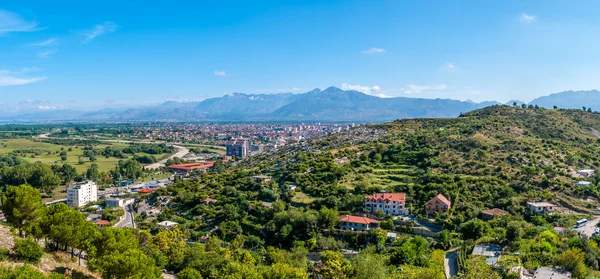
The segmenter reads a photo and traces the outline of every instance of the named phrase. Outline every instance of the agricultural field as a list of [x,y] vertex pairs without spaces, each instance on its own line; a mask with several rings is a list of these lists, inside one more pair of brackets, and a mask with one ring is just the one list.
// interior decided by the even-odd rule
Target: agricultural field
[[[83,156],[83,146],[66,146],[21,138],[15,139],[8,139],[0,140],[0,154],[7,154],[16,150],[29,149],[35,149],[39,155],[31,153],[22,153],[18,157],[30,162],[41,162],[47,164],[58,164],[67,163],[72,165],[76,168],[78,172],[83,172],[89,168],[92,163],[88,158]],[[107,158],[103,156],[98,156],[95,162],[99,167],[100,171],[107,171],[113,168],[121,158],[111,157]],[[114,149],[121,149],[126,147],[130,144],[122,143],[107,143],[95,145],[95,148],[102,149],[109,146]],[[171,154],[165,153],[153,155],[158,160],[168,157]],[[62,162],[60,154],[61,151],[67,151],[67,160]],[[141,152],[136,155],[151,155],[146,153]]]

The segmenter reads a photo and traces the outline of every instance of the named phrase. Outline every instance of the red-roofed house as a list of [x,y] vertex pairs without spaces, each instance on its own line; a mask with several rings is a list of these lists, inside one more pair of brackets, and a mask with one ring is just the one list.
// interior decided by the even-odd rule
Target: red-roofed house
[[493,208],[488,210],[482,211],[482,218],[485,220],[490,220],[496,217],[497,216],[501,216],[506,214],[506,212],[504,210],[496,208]]
[[209,162],[195,163],[179,164],[168,166],[168,169],[173,170],[178,173],[187,174],[195,170],[198,170],[206,172],[206,170],[207,170],[213,167],[215,162],[211,161]]
[[110,222],[107,220],[99,220],[95,222],[96,225],[100,227],[103,227],[110,226]]
[[144,187],[146,188],[141,188],[136,191],[139,193],[151,193],[155,191],[157,189],[151,188]]
[[405,193],[378,193],[373,195],[369,195],[365,197],[365,203],[366,209],[373,213],[377,210],[381,210],[386,215],[407,215],[408,211],[405,207]]
[[451,202],[444,196],[440,194],[438,194],[438,195],[430,200],[426,203],[426,210],[429,214],[433,214],[437,212],[441,213],[449,210],[451,206]]
[[347,215],[343,215],[338,218],[340,222],[339,226],[341,230],[368,230],[372,228],[376,228],[379,227],[379,223],[377,220],[365,217],[359,216]]

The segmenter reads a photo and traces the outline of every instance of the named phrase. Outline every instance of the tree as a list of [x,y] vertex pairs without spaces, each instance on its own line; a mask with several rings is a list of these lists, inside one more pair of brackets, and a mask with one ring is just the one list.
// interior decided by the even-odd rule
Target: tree
[[33,163],[32,169],[33,169],[30,177],[27,182],[34,187],[39,189],[43,191],[47,194],[50,195],[56,187],[60,184],[61,180],[59,176],[55,174],[51,167],[47,165],[40,162]]
[[[77,176],[77,172],[76,168],[69,164],[66,163],[59,167],[58,172],[59,174],[65,182],[70,182],[74,180]],[[64,161],[67,159],[63,160]]]
[[14,254],[16,259],[35,264],[39,264],[40,260],[43,255],[43,251],[40,245],[34,240],[30,238],[24,239],[17,239],[13,248]]
[[202,273],[201,273],[195,269],[189,267],[184,269],[177,274],[177,278],[182,279],[203,279]]
[[456,277],[459,279],[502,279],[498,274],[494,272],[490,265],[487,264],[486,260],[482,257],[472,257],[467,260],[465,265],[465,269]]
[[327,207],[323,207],[319,212],[319,225],[324,229],[334,229],[337,225],[339,222],[339,214],[337,210],[333,209],[328,209]]
[[517,105],[517,102],[513,102],[513,107],[517,107],[518,103]]
[[526,107],[527,109],[527,105],[524,103],[522,103],[521,106],[521,108],[525,109]]
[[386,265],[386,258],[379,254],[371,254],[362,252],[357,255],[352,261],[355,273],[353,278],[358,279],[380,279],[389,278],[390,274],[390,271]]
[[583,111],[586,111],[586,107],[584,105],[582,108]]
[[506,231],[506,237],[508,241],[512,242],[516,241],[520,241],[521,238],[523,234],[523,230],[519,221],[512,221],[507,224]]
[[96,163],[92,163],[86,172],[86,175],[87,179],[91,180],[96,181],[100,178],[100,174],[99,167]]
[[575,278],[584,278],[589,272],[589,271],[584,262],[584,253],[579,249],[574,249],[572,248],[565,251],[559,255],[556,259],[557,264],[572,272]]
[[556,110],[557,108],[558,110],[558,106],[554,105],[553,108],[554,109]]
[[141,176],[142,172],[142,166],[139,162],[135,160],[130,159],[123,161],[121,160],[116,167],[117,173],[119,173],[126,178],[131,179],[136,179]]
[[321,260],[323,267],[319,270],[319,274],[326,279],[336,279],[347,278],[346,274],[348,274],[352,271],[352,267],[349,261],[344,258],[342,254],[332,251],[325,251],[321,253]]
[[2,209],[8,222],[9,223],[17,228],[21,237],[23,234],[23,230],[28,231],[39,219],[43,215],[44,205],[41,200],[40,191],[28,185],[22,185],[20,186],[9,186],[2,197]]
[[96,263],[96,265],[101,273],[103,278],[122,279],[128,278],[143,279],[155,279],[162,278],[160,270],[156,267],[153,259],[145,254],[140,250],[136,249],[130,249],[122,253],[114,253],[108,254],[100,258]]
[[587,108],[587,112],[592,112],[592,109],[591,108]]
[[479,219],[473,219],[461,225],[460,231],[465,239],[478,239],[487,234],[491,230],[491,226],[486,222]]
[[64,276],[61,276],[56,273],[52,273],[47,277],[40,271],[26,264],[22,266],[18,267],[12,267],[10,268],[6,267],[0,268],[0,279],[53,279],[64,278]]

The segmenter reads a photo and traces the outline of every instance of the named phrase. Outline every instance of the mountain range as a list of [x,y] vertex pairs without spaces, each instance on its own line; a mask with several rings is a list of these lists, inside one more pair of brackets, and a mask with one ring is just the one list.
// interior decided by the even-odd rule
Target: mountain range
[[[8,115],[0,115],[0,120],[9,121],[55,121],[59,120],[74,121],[343,121],[366,122],[382,122],[408,118],[430,118],[455,117],[465,112],[501,103],[494,101],[481,102],[463,101],[448,99],[431,99],[402,97],[382,98],[351,90],[344,90],[334,87],[330,87],[324,90],[315,89],[305,93],[297,94],[288,93],[262,94],[231,93],[221,97],[211,98],[198,102],[179,102],[169,101],[156,106],[124,108],[110,108],[89,112],[70,110],[37,111],[26,114]],[[600,107],[600,91],[567,91],[537,98],[528,103],[548,108],[555,106],[562,108]],[[520,105],[522,101],[514,100],[506,104],[511,105],[515,102]]]

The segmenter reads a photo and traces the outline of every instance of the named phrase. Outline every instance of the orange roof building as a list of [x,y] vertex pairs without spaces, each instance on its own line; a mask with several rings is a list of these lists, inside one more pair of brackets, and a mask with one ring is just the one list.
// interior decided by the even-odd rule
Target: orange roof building
[[367,230],[379,227],[379,221],[367,217],[350,215],[342,215],[339,217],[340,225],[340,229],[345,230]]
[[377,210],[381,210],[385,215],[407,215],[408,211],[405,206],[405,193],[378,193],[373,195],[369,195],[365,197],[365,206],[367,210],[373,213]]
[[95,222],[96,225],[100,227],[109,226],[110,226],[110,222],[107,220],[99,220]]
[[449,210],[451,206],[451,202],[444,196],[440,194],[439,194],[433,198],[426,203],[426,210],[429,214],[440,213],[445,212]]
[[195,170],[201,170],[205,171],[213,167],[215,162],[211,161],[209,162],[194,163],[180,164],[172,165],[167,167],[168,169],[176,171],[176,172],[187,173],[191,172]]

